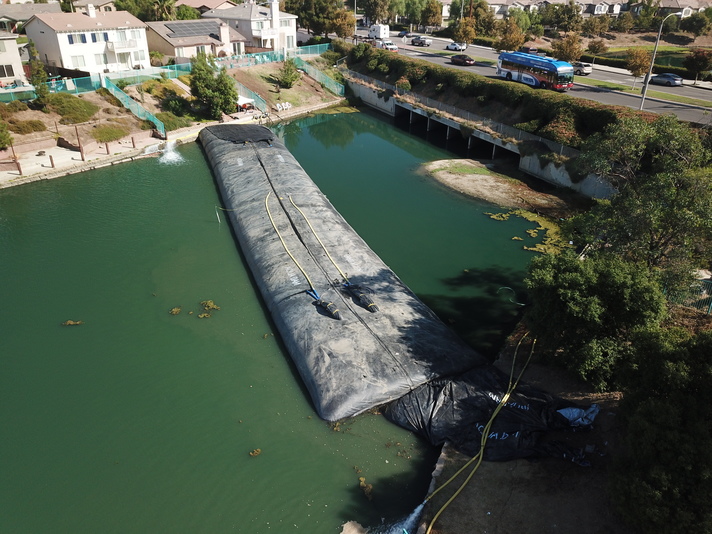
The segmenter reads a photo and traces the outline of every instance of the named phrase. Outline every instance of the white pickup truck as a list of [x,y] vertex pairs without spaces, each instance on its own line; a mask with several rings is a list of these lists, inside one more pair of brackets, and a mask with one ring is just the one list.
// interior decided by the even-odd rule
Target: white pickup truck
[[414,35],[416,36],[412,36],[411,43],[411,45],[416,46],[431,46],[432,42],[432,40],[428,38],[424,37],[426,36]]
[[397,52],[398,48],[391,40],[387,39],[376,39],[373,43],[373,47]]

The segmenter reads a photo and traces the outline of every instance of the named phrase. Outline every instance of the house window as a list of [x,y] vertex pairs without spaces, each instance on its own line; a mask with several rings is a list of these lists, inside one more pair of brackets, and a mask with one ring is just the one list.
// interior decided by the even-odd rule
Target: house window
[[91,33],[91,38],[93,43],[104,41],[104,42],[108,41],[108,33],[104,32],[102,33]]
[[71,56],[71,60],[73,68],[78,69],[76,68],[81,68],[85,66],[85,62],[84,57],[83,55],[79,55],[77,56]]
[[136,40],[140,39],[140,31],[138,30],[131,30],[131,39],[135,39]]
[[68,40],[69,44],[82,44],[87,43],[87,39],[86,34],[81,33],[83,34],[68,34]]
[[107,65],[108,63],[108,59],[106,54],[100,53],[102,54],[95,54],[95,64],[98,65]]
[[280,27],[290,27],[290,22],[292,22],[288,19],[284,20],[280,20]]
[[112,10],[111,6],[105,6],[104,9],[104,11],[108,12],[112,11]]
[[13,77],[14,75],[14,70],[12,66],[13,65],[0,65],[0,77]]
[[206,47],[203,45],[197,45],[196,48],[196,53],[206,53]]
[[176,57],[184,57],[184,49],[181,47],[179,47],[175,49],[176,55]]
[[4,41],[0,41],[0,53],[3,53],[7,51],[6,48],[5,42]]
[[288,35],[287,38],[287,48],[294,48],[294,36],[290,35]]
[[145,51],[143,50],[133,51],[133,57],[135,61],[140,61],[145,60]]
[[256,30],[262,30],[265,22],[259,21],[253,23],[253,28]]
[[118,31],[117,32],[117,37],[118,41],[123,42],[124,42],[127,40],[126,31],[124,30],[120,30]]

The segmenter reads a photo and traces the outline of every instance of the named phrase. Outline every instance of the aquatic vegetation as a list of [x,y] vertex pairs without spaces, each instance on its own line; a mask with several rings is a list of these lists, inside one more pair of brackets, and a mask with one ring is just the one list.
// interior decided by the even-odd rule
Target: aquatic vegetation
[[[535,238],[538,237],[540,232],[544,232],[544,237],[542,242],[532,247],[524,246],[525,250],[543,253],[557,253],[566,248],[570,248],[570,244],[562,239],[559,225],[554,221],[541,215],[525,210],[519,209],[504,213],[486,213],[492,220],[505,221],[512,215],[525,219],[529,221],[539,223],[537,228],[525,230],[529,237]],[[511,240],[523,240],[522,238],[514,236]]]
[[202,314],[198,314],[198,318],[210,318],[211,316],[211,314],[209,313],[200,313]]
[[513,238],[512,236],[512,240],[516,240],[523,241],[523,238],[522,238],[518,236],[514,236]]
[[213,300],[207,300],[199,302],[203,308],[207,313],[211,310],[220,310],[220,307],[215,304]]
[[68,320],[62,323],[61,322],[62,326],[71,326],[80,325],[84,324],[84,322],[80,320],[81,321],[78,321]]
[[251,457],[255,457],[261,454],[262,452],[260,448],[257,448],[248,453]]
[[373,488],[372,484],[367,484],[366,481],[365,477],[359,477],[359,485],[362,490],[369,501],[373,499],[372,494]]
[[182,312],[182,307],[178,306],[176,307],[174,307],[169,310],[169,314],[173,315],[177,315]]

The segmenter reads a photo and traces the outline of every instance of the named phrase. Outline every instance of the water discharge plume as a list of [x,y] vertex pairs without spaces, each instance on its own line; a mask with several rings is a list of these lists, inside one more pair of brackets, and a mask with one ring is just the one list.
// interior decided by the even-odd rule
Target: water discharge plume
[[183,157],[176,149],[176,141],[167,141],[165,145],[159,158],[159,162],[162,164],[173,165],[181,164],[185,161]]

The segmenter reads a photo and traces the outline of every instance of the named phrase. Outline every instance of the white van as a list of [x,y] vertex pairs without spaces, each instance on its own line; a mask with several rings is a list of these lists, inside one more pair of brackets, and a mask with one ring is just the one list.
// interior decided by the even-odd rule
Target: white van
[[390,36],[390,32],[389,25],[377,24],[373,24],[369,29],[368,38],[373,39],[388,39]]

